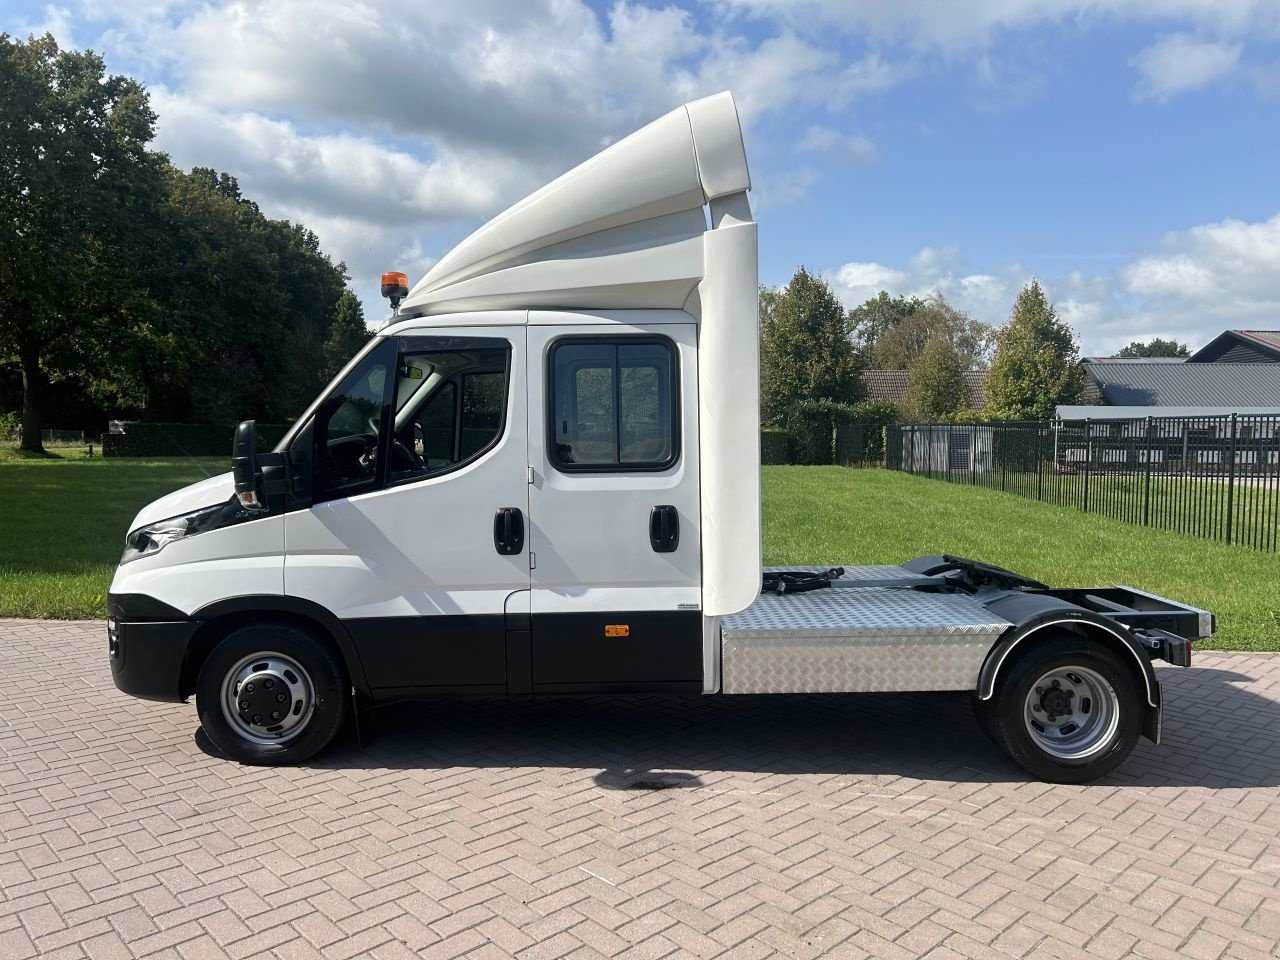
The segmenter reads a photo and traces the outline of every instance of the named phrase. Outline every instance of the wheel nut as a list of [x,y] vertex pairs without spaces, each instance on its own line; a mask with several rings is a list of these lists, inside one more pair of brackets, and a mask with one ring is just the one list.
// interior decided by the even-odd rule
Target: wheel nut
[[[1060,688],[1060,680],[1054,679],[1051,684],[1053,688]],[[268,680],[268,685],[270,682]]]
[[241,711],[248,711],[249,707],[249,703],[246,699],[239,702],[239,707]]
[[[264,681],[264,686],[267,690],[272,689],[274,685],[274,680],[268,679]],[[1056,686],[1056,680],[1055,683]]]
[[1047,720],[1051,723],[1055,723],[1057,719],[1056,715],[1050,714],[1047,716]]
[[1065,695],[1069,698],[1073,698],[1076,695],[1074,690],[1067,690]]
[[279,711],[274,711],[270,714],[273,720],[280,720],[280,715]]
[[245,690],[250,693],[254,692],[255,688],[254,683],[250,682],[245,685]]
[[280,703],[284,703],[287,699],[284,694],[276,694],[276,701]]
[[1037,686],[1034,691],[1039,695],[1043,695],[1044,691],[1044,687]]
[[252,717],[252,722],[256,725],[260,725],[262,721],[262,717],[258,714],[254,714]]
[[1042,708],[1038,703],[1032,706],[1033,711],[1038,713],[1042,712]]

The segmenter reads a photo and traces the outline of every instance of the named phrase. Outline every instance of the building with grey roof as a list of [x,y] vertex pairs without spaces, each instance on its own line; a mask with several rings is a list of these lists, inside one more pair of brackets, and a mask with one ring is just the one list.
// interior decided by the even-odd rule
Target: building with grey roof
[[1266,407],[1280,407],[1280,363],[1181,362],[1169,363],[1143,359],[1129,360],[1110,359],[1102,362],[1087,362],[1082,365],[1086,374],[1096,387],[1103,404],[1110,406],[1162,407],[1209,407],[1231,409]]
[[1205,346],[1188,358],[1187,363],[1253,363],[1280,364],[1280,331],[1228,330],[1217,336]]

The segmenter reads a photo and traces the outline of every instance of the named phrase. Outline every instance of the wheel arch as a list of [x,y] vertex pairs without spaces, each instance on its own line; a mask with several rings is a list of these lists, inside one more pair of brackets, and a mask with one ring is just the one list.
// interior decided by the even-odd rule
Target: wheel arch
[[1000,677],[1013,661],[1035,647],[1036,639],[1071,633],[1110,649],[1133,668],[1135,678],[1141,680],[1146,706],[1142,733],[1155,743],[1159,743],[1162,711],[1161,687],[1149,658],[1124,627],[1082,608],[1065,607],[1054,601],[1053,607],[1022,619],[993,646],[980,669],[975,694],[980,701],[991,700]]
[[190,618],[201,623],[188,646],[183,662],[180,678],[180,694],[185,699],[194,692],[200,669],[217,643],[236,628],[257,622],[282,622],[298,626],[332,643],[339,653],[351,682],[358,693],[368,696],[369,690],[363,666],[354,643],[341,621],[327,609],[311,601],[300,598],[275,595],[231,597],[214,602],[194,612]]

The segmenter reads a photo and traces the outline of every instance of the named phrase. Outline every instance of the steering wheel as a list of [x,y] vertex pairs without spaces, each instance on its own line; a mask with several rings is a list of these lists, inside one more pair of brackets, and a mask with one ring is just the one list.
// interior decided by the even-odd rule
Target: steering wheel
[[425,460],[412,449],[397,438],[392,438],[390,466],[393,471],[405,471],[413,473],[420,473],[427,472],[429,468]]
[[378,442],[376,434],[361,435],[352,439],[361,441],[363,447],[355,458],[358,464],[368,474],[372,474],[376,468]]

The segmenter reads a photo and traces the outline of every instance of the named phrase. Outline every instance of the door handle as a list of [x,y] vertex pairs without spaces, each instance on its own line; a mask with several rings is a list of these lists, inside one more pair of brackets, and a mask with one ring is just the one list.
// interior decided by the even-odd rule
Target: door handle
[[673,552],[678,548],[679,538],[679,519],[678,512],[674,505],[655,505],[651,511],[649,527],[651,544],[653,551],[661,553]]
[[521,510],[515,507],[505,507],[497,509],[494,519],[494,541],[497,552],[501,555],[516,555],[522,553],[525,535],[524,519]]

